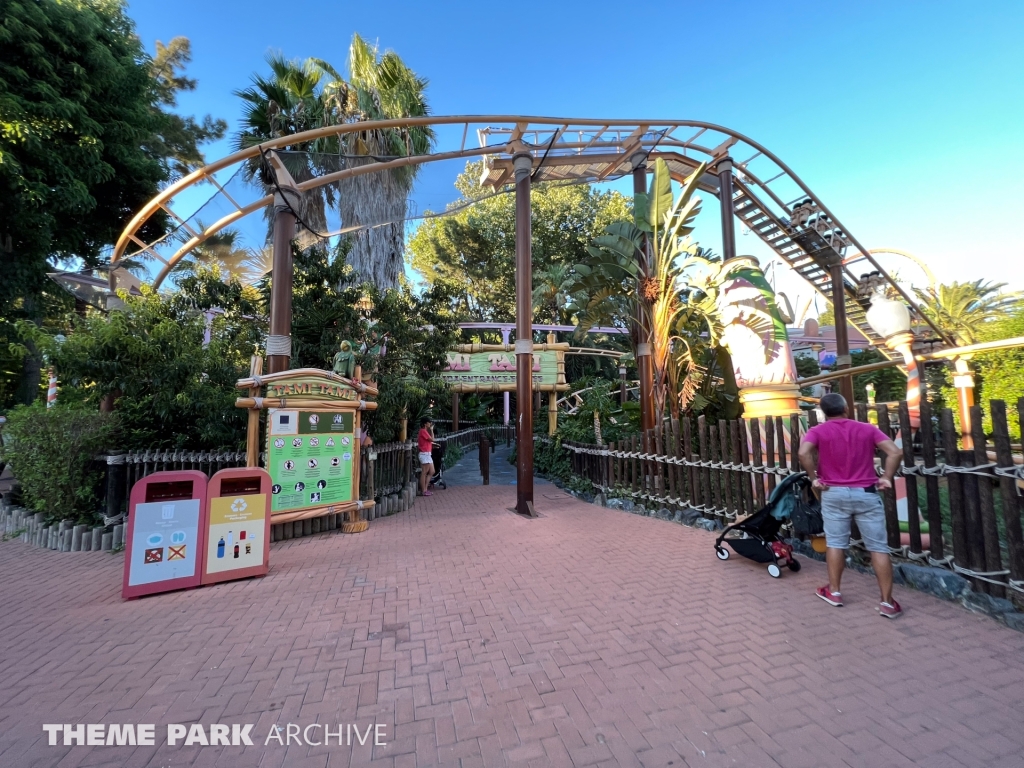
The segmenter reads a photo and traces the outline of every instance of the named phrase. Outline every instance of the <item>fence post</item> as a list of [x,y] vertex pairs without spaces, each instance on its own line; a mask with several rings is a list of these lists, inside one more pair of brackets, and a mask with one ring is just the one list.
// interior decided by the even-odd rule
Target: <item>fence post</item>
[[485,434],[481,434],[479,438],[478,457],[479,458],[480,470],[482,478],[482,485],[489,485],[489,473],[490,457],[489,442]]
[[699,489],[699,477],[697,468],[692,465],[693,459],[692,432],[692,419],[686,415],[682,420],[682,451],[686,462],[684,476],[687,488],[686,502],[692,507],[697,507],[701,505]]
[[759,418],[744,420],[749,427],[750,445],[753,457],[751,462],[754,468],[753,477],[756,510],[764,507],[766,502],[765,495],[765,475],[763,471],[762,450]]
[[[917,555],[922,552],[917,479],[916,474],[907,473],[903,478],[906,488],[906,499],[908,514],[908,526],[910,542],[910,551]],[[907,401],[900,401],[899,408],[900,431],[903,455],[904,467],[912,470],[915,466],[915,460],[913,446],[913,436],[911,426],[909,408]]]
[[[925,474],[925,484],[927,504],[927,514],[929,526],[930,551],[935,558],[940,560],[944,558],[944,547],[938,477],[933,475]],[[921,406],[922,449],[925,468],[933,468],[937,466],[934,427],[932,417],[931,406],[927,399],[922,399]]]
[[[734,519],[736,514],[736,506],[734,499],[732,476],[732,472],[723,467],[720,473],[724,495],[725,519]],[[720,463],[724,465],[730,463],[732,459],[729,447],[729,434],[728,425],[726,419],[720,419],[718,423],[718,440]]]
[[[885,515],[888,543],[890,548],[898,549],[901,545],[901,541],[898,517],[896,507],[895,488],[881,492]],[[887,405],[878,405],[876,409],[878,420],[878,426],[887,436],[892,437]]]
[[[979,498],[978,476],[971,474],[964,474],[962,481],[969,561],[968,567],[975,571],[987,571]],[[960,452],[960,461],[962,466],[974,468],[975,464],[974,453],[973,449],[965,449]],[[978,580],[975,585],[978,590],[984,592],[989,592],[989,585],[985,582]]]
[[[972,567],[971,554],[968,542],[967,523],[965,510],[963,476],[952,472],[947,478],[953,545],[953,557],[962,565],[968,568]],[[957,442],[957,433],[954,425],[952,411],[944,408],[940,418],[940,424],[945,456],[945,463],[950,466],[960,466],[961,462]]]
[[[991,573],[1002,570],[999,535],[994,506],[992,483],[988,477],[977,476],[979,509],[985,556],[984,570]],[[975,465],[980,466],[989,463],[986,438],[984,433],[982,409],[979,405],[971,406],[971,431]],[[989,592],[996,597],[1005,597],[1005,588],[999,585],[989,584]]]
[[115,518],[120,514],[124,501],[126,467],[124,453],[114,453],[106,457],[107,468],[106,489],[106,517]]
[[[1010,579],[1017,581],[1024,581],[1024,539],[1021,522],[1021,497],[1017,492],[1017,481],[1014,477],[1002,476],[999,479],[1000,485],[1003,517],[1007,538]],[[993,399],[990,404],[993,427],[993,433],[998,465],[1003,468],[1014,468],[1010,437],[1008,428],[1005,402]],[[1020,402],[1024,405],[1024,399]]]

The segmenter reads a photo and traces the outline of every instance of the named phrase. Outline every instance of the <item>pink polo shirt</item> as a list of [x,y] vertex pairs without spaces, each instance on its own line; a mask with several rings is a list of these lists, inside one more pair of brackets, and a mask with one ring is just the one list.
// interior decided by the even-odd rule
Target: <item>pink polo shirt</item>
[[875,485],[878,479],[874,467],[875,447],[890,438],[874,425],[842,418],[834,418],[812,428],[803,436],[803,441],[818,446],[818,463],[817,474],[825,485],[848,487],[867,487]]

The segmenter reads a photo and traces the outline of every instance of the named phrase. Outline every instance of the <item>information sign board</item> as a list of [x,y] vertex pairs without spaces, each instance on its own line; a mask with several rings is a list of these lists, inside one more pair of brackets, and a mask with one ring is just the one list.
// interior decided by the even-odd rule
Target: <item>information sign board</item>
[[356,498],[354,487],[354,461],[357,454],[355,431],[355,415],[353,411],[304,410],[275,408],[269,411],[267,466],[272,481],[271,514],[349,502]]

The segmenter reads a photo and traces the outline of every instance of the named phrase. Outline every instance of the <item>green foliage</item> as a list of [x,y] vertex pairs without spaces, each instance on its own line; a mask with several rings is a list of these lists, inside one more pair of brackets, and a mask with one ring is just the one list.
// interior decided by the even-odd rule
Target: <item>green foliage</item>
[[1002,289],[1006,287],[1006,283],[992,283],[980,280],[962,283],[955,281],[949,285],[940,285],[926,290],[915,288],[922,310],[942,331],[961,345],[970,345],[976,343],[985,335],[987,324],[1021,308],[1024,295],[1018,292],[1003,293]]
[[[618,382],[597,377],[580,380],[574,386],[579,394],[572,404],[577,407],[576,413],[570,414],[563,410],[559,412],[558,435],[559,439],[590,444],[597,442],[594,415],[597,411],[603,443],[616,442],[640,433],[639,412],[634,408],[620,406],[618,396]],[[537,427],[546,430],[546,419],[539,419]]]
[[81,523],[91,523],[99,520],[97,493],[102,474],[94,465],[94,457],[109,447],[118,422],[112,415],[99,413],[94,409],[62,404],[49,409],[41,401],[28,406],[20,406],[9,412],[0,458],[11,465],[21,485],[25,500],[30,508],[45,515],[47,522],[71,518]]
[[[174,105],[176,91],[195,86],[176,72],[188,59],[188,42],[180,38],[158,52],[160,70],[155,70],[119,0],[5,0],[0,7],[0,216],[0,253],[4,278],[0,292],[0,316],[9,314],[21,297],[38,295],[45,283],[48,264],[76,258],[95,264],[103,247],[113,243],[126,221],[150,198],[174,169],[194,165],[200,158],[196,144],[223,133],[223,124],[207,118],[202,125],[163,110]],[[164,219],[155,217],[150,229],[163,227]],[[147,231],[141,235],[148,239],[159,233]]]
[[[95,409],[106,396],[114,399],[121,426],[120,448],[187,447],[193,449],[238,447],[244,443],[246,414],[233,405],[237,394],[233,383],[248,372],[250,355],[255,351],[256,323],[246,317],[257,311],[259,295],[236,284],[223,284],[216,272],[204,272],[185,281],[181,292],[168,300],[145,287],[140,298],[123,295],[125,309],[104,314],[97,312],[73,319],[71,331],[63,345],[48,341],[48,350],[59,372],[61,401],[80,401]],[[216,305],[226,310],[212,318],[210,346],[203,346],[206,323],[202,311]]]
[[[462,197],[447,207],[451,215],[425,220],[408,243],[411,265],[430,283],[455,286],[458,306],[466,317],[481,320],[512,321],[515,315],[514,255],[515,203],[513,194],[492,195],[479,184],[483,163],[469,163],[455,183]],[[571,322],[567,292],[567,268],[585,258],[587,245],[614,221],[631,217],[631,203],[618,192],[602,192],[585,185],[538,184],[531,191],[535,314],[535,322]]]
[[[1007,405],[1007,419],[1010,425],[1010,431],[1016,441],[1020,435],[1020,424],[1017,403],[1024,395],[1024,349],[1018,348],[980,354],[973,358],[972,363],[980,380],[978,401],[985,413],[985,427],[987,434],[992,430],[990,400],[1004,400]],[[979,334],[979,342],[992,341],[1010,338],[1024,337],[1024,311],[1019,310],[1014,314],[987,324]]]
[[692,404],[721,331],[717,305],[718,288],[729,270],[689,241],[701,200],[695,195],[697,182],[705,168],[700,165],[684,183],[678,197],[673,198],[669,170],[664,160],[656,160],[650,193],[636,195],[635,222],[614,222],[587,249],[586,258],[574,266],[575,279],[570,288],[577,301],[567,309],[576,315],[578,336],[601,324],[629,328],[635,355],[641,342],[650,346],[655,412],[663,415],[668,404],[675,415]]
[[[434,286],[418,296],[405,285],[383,292],[371,285],[355,286],[350,284],[351,270],[345,263],[348,245],[343,243],[333,254],[321,247],[294,252],[295,261],[293,303],[293,367],[311,367],[329,369],[343,339],[353,341],[358,361],[365,373],[372,373],[380,391],[377,410],[364,416],[367,427],[376,443],[398,439],[402,417],[411,418],[445,396],[448,388],[439,376],[446,363],[446,354],[458,341],[458,319],[451,307],[453,298],[444,286]],[[374,307],[364,316],[357,308],[357,303],[365,294]]]
[[[866,386],[869,382],[875,386],[875,402],[890,402],[904,400],[906,396],[907,379],[899,368],[893,367],[853,376],[853,383],[855,402],[867,402]],[[869,349],[855,351],[851,353],[852,367],[857,367],[887,360],[885,356],[876,350]]]

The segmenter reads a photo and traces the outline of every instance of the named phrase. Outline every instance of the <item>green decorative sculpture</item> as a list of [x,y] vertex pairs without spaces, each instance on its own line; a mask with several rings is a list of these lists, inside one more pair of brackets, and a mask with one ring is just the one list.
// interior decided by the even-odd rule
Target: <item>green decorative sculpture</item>
[[347,340],[343,340],[340,344],[340,351],[335,355],[333,363],[333,372],[350,379],[354,377],[356,364],[356,358],[352,348],[352,343]]

